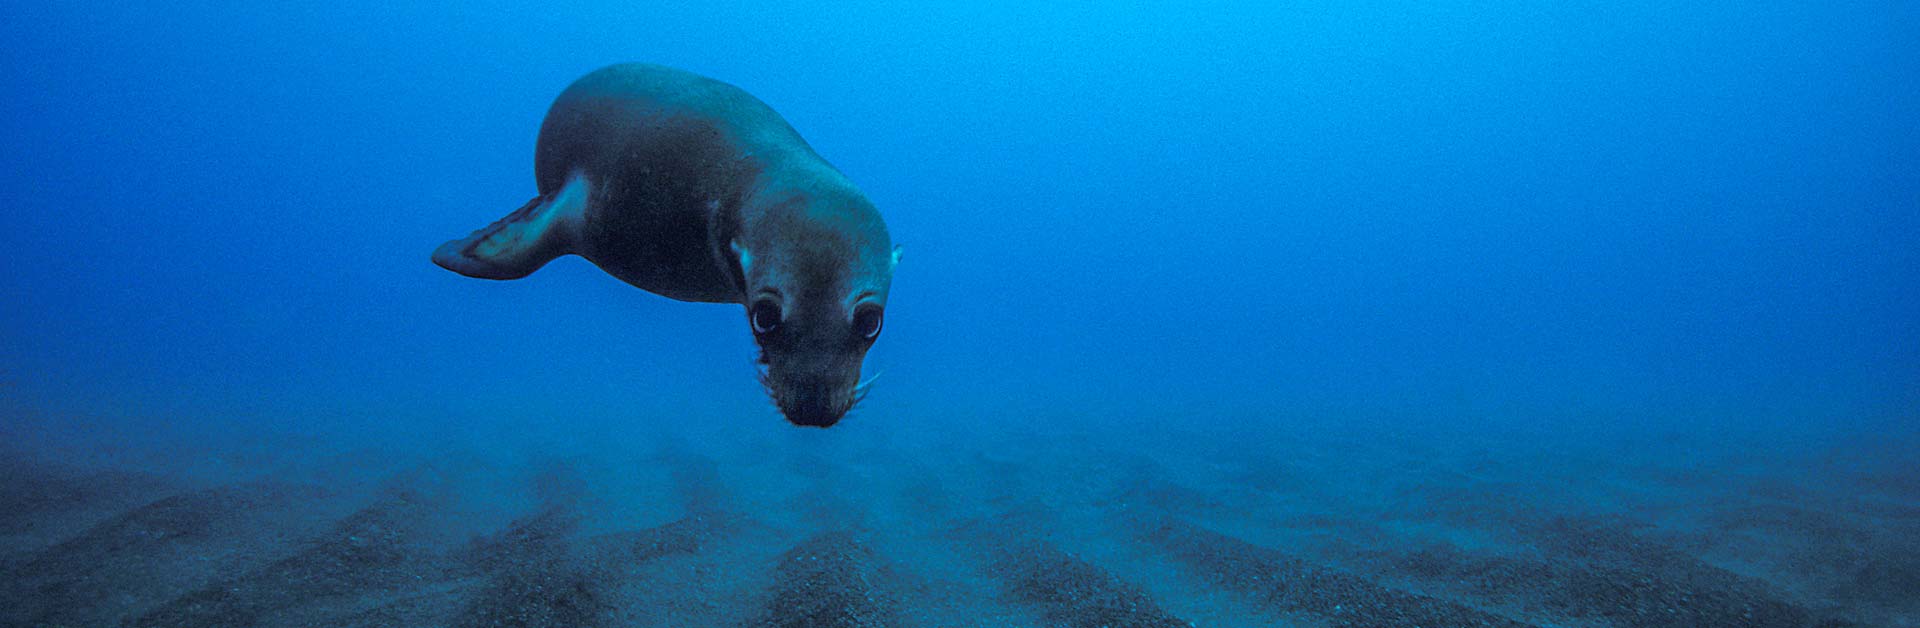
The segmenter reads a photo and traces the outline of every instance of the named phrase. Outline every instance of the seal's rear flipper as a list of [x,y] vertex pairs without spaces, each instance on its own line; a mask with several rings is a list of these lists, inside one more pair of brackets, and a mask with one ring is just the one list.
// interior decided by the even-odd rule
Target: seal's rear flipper
[[447,242],[433,252],[432,261],[440,266],[469,277],[501,280],[518,279],[535,271],[553,259],[569,252],[572,231],[584,209],[588,195],[588,185],[584,178],[576,177],[550,197],[537,197],[516,211],[467,237]]

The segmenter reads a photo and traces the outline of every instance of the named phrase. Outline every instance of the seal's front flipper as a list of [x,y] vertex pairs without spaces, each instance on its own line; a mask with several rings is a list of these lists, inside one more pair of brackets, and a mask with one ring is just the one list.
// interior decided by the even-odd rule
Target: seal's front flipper
[[571,236],[586,205],[589,185],[584,178],[576,176],[550,197],[537,197],[516,211],[467,237],[447,242],[433,252],[432,261],[440,266],[469,277],[501,280],[518,279],[535,271],[556,257],[571,252]]

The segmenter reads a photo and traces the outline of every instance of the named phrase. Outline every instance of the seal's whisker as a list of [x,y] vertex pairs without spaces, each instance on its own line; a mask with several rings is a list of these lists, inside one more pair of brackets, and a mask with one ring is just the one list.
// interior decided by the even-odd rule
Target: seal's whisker
[[854,388],[848,404],[849,408],[860,403],[868,396],[871,391],[871,386],[879,377],[883,373],[876,373],[876,374],[857,384]]
[[772,384],[770,372],[770,368],[763,362],[755,361],[752,365],[757,381],[770,396],[777,395],[777,392]]
[[858,383],[855,387],[856,392],[863,396],[865,392],[873,382],[877,380],[885,371],[875,372],[874,375]]

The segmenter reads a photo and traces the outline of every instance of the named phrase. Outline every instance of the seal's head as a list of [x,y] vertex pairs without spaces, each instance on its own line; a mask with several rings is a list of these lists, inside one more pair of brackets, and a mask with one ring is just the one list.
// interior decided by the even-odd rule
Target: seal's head
[[785,417],[796,426],[830,427],[839,421],[868,391],[860,377],[863,358],[882,330],[893,269],[898,258],[878,214],[864,198],[855,196],[834,203],[794,202],[784,211],[770,212],[763,223],[731,243],[743,278],[747,319],[760,350],[761,381]]

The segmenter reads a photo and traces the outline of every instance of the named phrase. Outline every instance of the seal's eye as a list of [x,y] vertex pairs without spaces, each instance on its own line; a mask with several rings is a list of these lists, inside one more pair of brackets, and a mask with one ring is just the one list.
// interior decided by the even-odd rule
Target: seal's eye
[[778,303],[770,299],[764,299],[755,302],[751,307],[749,314],[752,327],[755,334],[760,335],[772,332],[778,328],[782,321],[782,310]]
[[863,338],[870,340],[877,338],[882,328],[883,320],[883,308],[876,306],[866,306],[856,310],[853,320],[854,332]]

